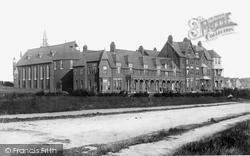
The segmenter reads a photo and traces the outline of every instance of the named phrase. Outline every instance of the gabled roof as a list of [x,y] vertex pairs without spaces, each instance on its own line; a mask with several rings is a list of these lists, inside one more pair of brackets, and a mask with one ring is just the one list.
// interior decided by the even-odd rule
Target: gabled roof
[[195,51],[199,53],[202,52],[206,55],[205,56],[208,60],[212,60],[212,59],[207,49],[202,46],[193,45],[195,46],[193,46],[195,50]]
[[33,49],[29,49],[18,62],[16,65],[17,66],[21,66],[37,64],[49,63],[55,60],[59,60],[70,59],[75,60],[73,59],[78,59],[82,57],[82,55],[80,51],[76,49],[77,45],[75,41],[71,42],[68,42],[63,44],[55,45],[44,47],[37,48]]
[[160,52],[159,51],[149,50],[144,50],[144,54],[148,56],[157,57],[158,56]]
[[208,50],[209,54],[210,54],[211,58],[221,58],[221,56],[213,50]]
[[101,58],[104,51],[105,50],[101,50],[97,51],[89,51],[83,55],[83,56],[74,66],[74,67],[79,66],[83,66],[85,62],[93,62],[100,61]]
[[[180,56],[184,57],[183,53],[182,52],[178,42],[173,42],[172,46],[171,44],[170,44],[175,50],[178,54]],[[182,48],[183,48],[183,47],[182,46]]]

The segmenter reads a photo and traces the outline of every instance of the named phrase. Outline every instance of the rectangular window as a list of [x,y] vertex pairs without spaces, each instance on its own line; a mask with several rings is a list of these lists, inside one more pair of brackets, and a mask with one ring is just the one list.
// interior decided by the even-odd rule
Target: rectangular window
[[92,72],[90,73],[97,73],[97,64],[92,64]]
[[128,67],[129,65],[129,70],[133,70],[133,65],[134,64],[130,63],[129,63]]
[[60,64],[60,69],[63,69],[63,61],[61,59]]
[[23,79],[24,81],[26,77],[25,68],[23,68]]
[[80,71],[80,75],[83,75],[83,68],[81,68]]
[[50,75],[50,69],[48,65],[47,68],[47,72],[46,76],[47,74],[47,79],[49,79]]
[[107,66],[103,66],[103,74],[107,74]]
[[29,68],[28,75],[28,79],[31,80],[31,68]]
[[75,70],[75,75],[77,75],[77,68],[75,68],[75,69],[74,72]]
[[75,83],[75,88],[77,91],[78,87],[78,80],[76,80]]
[[83,80],[81,80],[80,90],[81,89],[83,89]]
[[70,69],[74,68],[73,67],[73,60],[70,60]]
[[37,80],[37,69],[38,68],[34,67],[34,80]]
[[161,70],[161,66],[157,66],[157,76],[160,76]]
[[43,67],[41,65],[40,70],[40,78],[42,81],[43,77]]
[[116,73],[119,74],[121,73],[121,63],[116,63],[117,69],[116,68]]
[[122,80],[119,78],[114,78],[113,81],[113,89],[116,90],[121,90],[121,86]]
[[54,70],[58,69],[57,68],[56,65],[56,61],[54,61]]
[[92,72],[90,65],[88,68],[88,74],[91,74]]
[[165,76],[168,77],[168,73],[169,72],[165,71]]

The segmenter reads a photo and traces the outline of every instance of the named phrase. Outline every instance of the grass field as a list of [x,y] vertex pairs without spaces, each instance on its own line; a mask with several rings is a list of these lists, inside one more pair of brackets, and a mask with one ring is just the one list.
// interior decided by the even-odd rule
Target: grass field
[[220,133],[214,135],[214,136],[201,140],[197,142],[193,142],[186,145],[177,150],[173,155],[250,155],[250,120],[246,121],[244,121],[229,129]]

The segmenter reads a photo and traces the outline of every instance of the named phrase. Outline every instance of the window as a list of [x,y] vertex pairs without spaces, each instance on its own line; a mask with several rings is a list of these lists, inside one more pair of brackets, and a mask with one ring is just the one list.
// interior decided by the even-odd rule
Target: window
[[80,71],[80,75],[83,75],[83,68],[81,68]]
[[176,67],[173,67],[173,76],[176,76]]
[[41,65],[40,70],[40,78],[42,81],[43,77],[43,67]]
[[92,73],[97,73],[97,64],[93,64],[92,67]]
[[107,66],[103,66],[103,74],[107,74]]
[[188,59],[186,59],[186,64],[188,64]]
[[186,75],[189,75],[189,68],[187,68],[186,71]]
[[61,59],[60,64],[60,69],[63,69],[63,61]]
[[165,71],[165,76],[168,77],[168,73],[169,72]]
[[76,80],[75,83],[75,88],[77,91],[78,87],[78,80]]
[[130,63],[127,65],[129,66],[129,70],[133,70],[133,65],[134,64]]
[[113,81],[113,89],[116,90],[121,90],[121,88],[122,80],[119,78],[114,78]]
[[74,68],[73,67],[73,60],[70,60],[70,69]]
[[77,75],[77,68],[75,68],[75,75]]
[[37,80],[37,69],[38,68],[34,67],[34,80]]
[[28,79],[31,80],[31,68],[29,68],[28,73]]
[[187,90],[189,87],[189,79],[187,79]]
[[110,83],[109,79],[103,79],[103,84],[102,82],[103,88],[102,87],[103,91],[111,90],[110,89]]
[[166,62],[164,65],[165,70],[166,68],[167,70],[168,65]]
[[161,70],[161,66],[157,66],[157,76],[160,76]]
[[92,72],[90,65],[88,68],[88,74],[91,74]]
[[83,89],[83,80],[79,81],[81,82],[80,87],[80,89]]
[[23,80],[25,80],[25,74],[26,76],[25,72],[25,68],[23,68]]
[[54,61],[54,70],[58,69],[57,68],[56,65],[56,61]]
[[50,75],[50,69],[48,65],[47,67],[47,71],[46,69],[47,73],[46,76],[47,74],[47,79],[49,79]]
[[219,57],[218,59],[218,63],[219,65],[221,61]]
[[116,73],[119,74],[121,73],[121,63],[116,63],[117,69],[116,68]]

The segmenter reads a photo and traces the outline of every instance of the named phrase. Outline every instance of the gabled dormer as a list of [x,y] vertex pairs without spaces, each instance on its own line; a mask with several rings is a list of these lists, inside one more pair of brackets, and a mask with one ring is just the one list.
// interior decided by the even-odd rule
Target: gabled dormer
[[124,55],[124,59],[127,66],[128,66],[129,70],[132,70],[133,69],[133,65],[132,61],[129,56],[130,55]]
[[38,58],[41,58],[43,55],[44,54],[40,52],[37,54]]
[[50,56],[52,57],[56,54],[56,50],[50,50]]
[[29,60],[32,56],[31,54],[27,54],[25,57],[25,59]]

